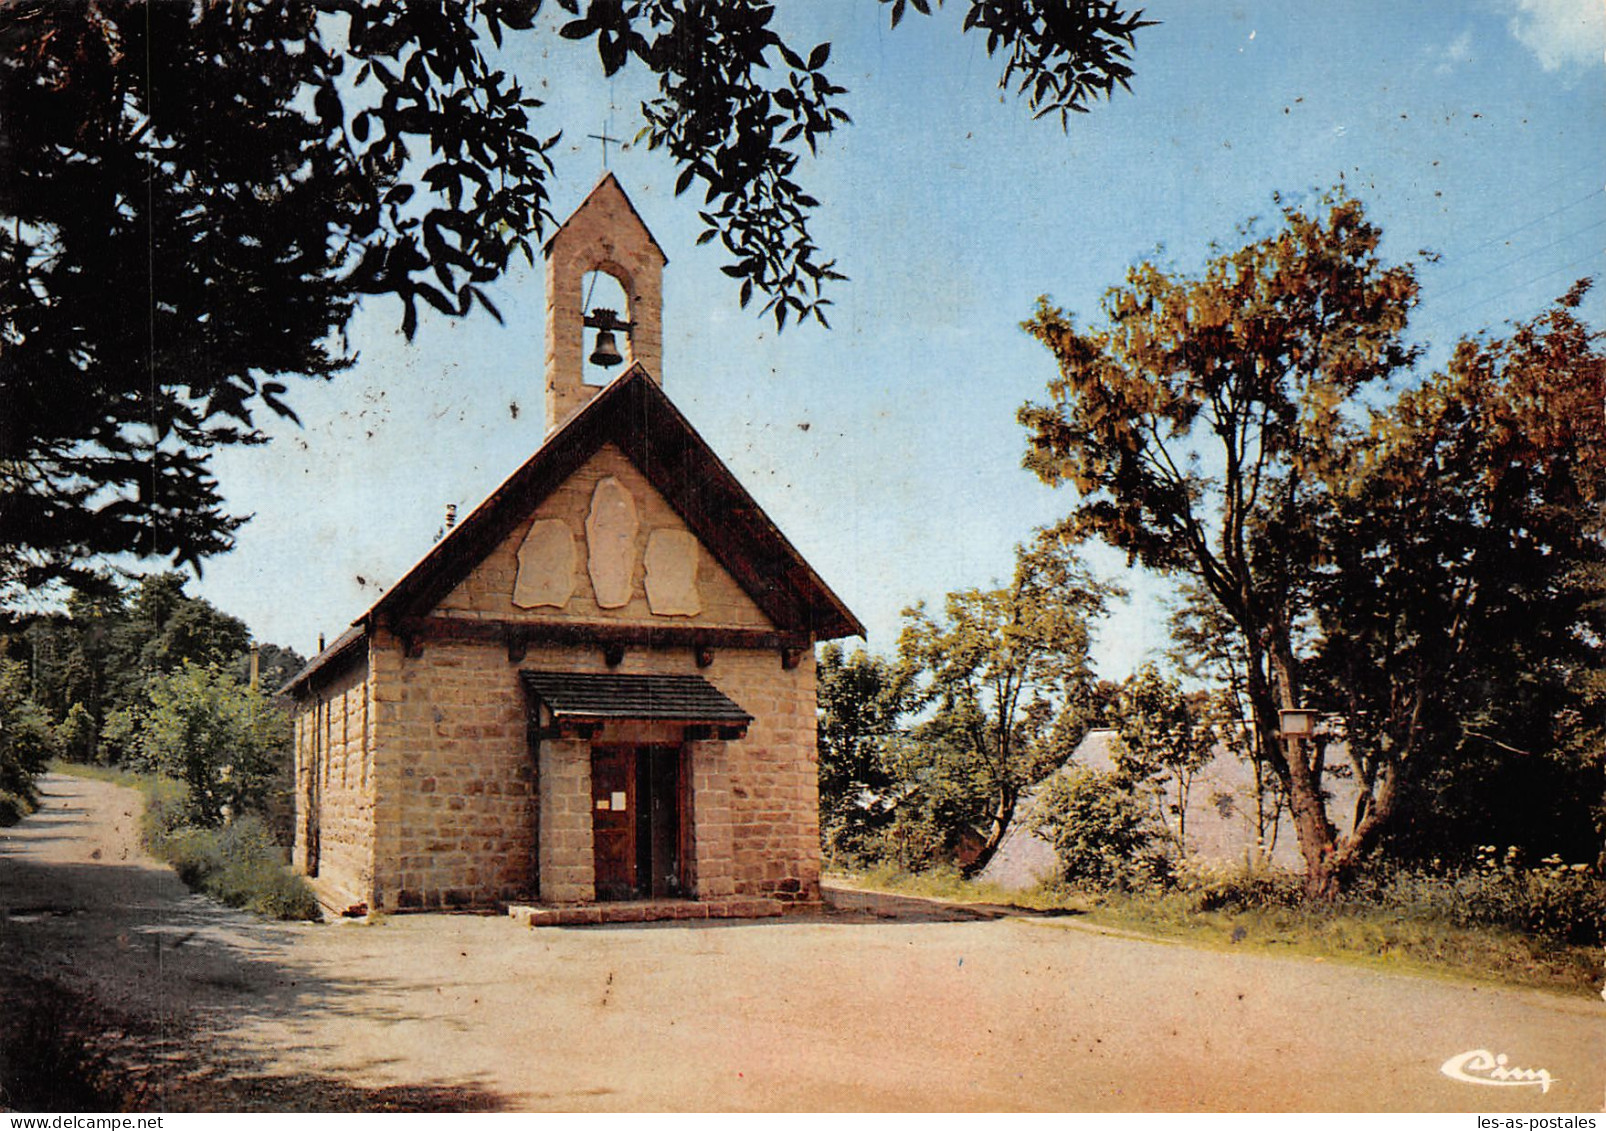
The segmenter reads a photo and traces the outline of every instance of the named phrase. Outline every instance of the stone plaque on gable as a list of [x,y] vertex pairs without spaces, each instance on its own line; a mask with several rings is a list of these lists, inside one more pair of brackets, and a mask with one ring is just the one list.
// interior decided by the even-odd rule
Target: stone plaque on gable
[[630,600],[635,562],[635,540],[638,529],[636,504],[628,489],[616,478],[609,476],[597,482],[586,524],[586,535],[588,546],[588,569],[597,605],[602,608],[624,607]]
[[543,519],[534,523],[517,552],[518,567],[512,600],[514,604],[522,608],[544,606],[565,607],[572,596],[577,555],[573,535],[566,522],[559,519]]
[[653,614],[663,616],[693,616],[701,611],[697,582],[699,546],[696,538],[688,531],[669,529],[657,529],[649,536],[645,556],[645,585],[649,606]]

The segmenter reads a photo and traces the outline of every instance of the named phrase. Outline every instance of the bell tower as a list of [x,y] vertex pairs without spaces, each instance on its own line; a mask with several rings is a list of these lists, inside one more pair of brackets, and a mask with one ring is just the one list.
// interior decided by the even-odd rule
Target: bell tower
[[[590,326],[599,330],[599,354],[606,353],[604,335],[618,334],[625,368],[639,363],[657,383],[662,384],[662,270],[668,260],[611,172],[607,173],[546,244],[546,340],[545,379],[547,432],[552,433],[588,402],[602,387],[585,383],[585,329]],[[592,271],[604,272],[618,282],[629,305],[625,311],[586,311],[585,278]]]

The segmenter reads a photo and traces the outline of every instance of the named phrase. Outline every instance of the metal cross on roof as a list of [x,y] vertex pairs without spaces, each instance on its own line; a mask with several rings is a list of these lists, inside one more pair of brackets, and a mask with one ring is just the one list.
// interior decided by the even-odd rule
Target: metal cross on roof
[[609,136],[604,132],[600,134],[588,134],[586,137],[600,141],[602,148],[603,166],[606,171],[608,167],[608,159],[607,146],[612,143],[622,149],[625,143],[620,139]]

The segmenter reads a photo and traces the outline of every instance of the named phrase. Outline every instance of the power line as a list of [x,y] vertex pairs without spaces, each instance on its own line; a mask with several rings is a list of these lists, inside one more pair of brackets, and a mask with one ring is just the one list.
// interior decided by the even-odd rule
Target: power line
[[1473,302],[1448,315],[1436,316],[1432,321],[1448,322],[1478,307],[1542,281],[1550,277],[1578,266],[1602,254],[1603,250],[1594,250],[1577,259]]
[[1530,220],[1515,228],[1486,240],[1463,254],[1468,257],[1480,253],[1483,249],[1502,242],[1519,233],[1591,199],[1602,197],[1604,188],[1597,186],[1584,195],[1545,214]]
[[1535,255],[1574,240],[1589,232],[1606,225],[1606,216],[1594,223],[1567,233],[1547,244],[1534,247],[1511,259],[1505,261],[1497,267],[1480,273],[1439,293],[1438,297],[1442,298],[1455,293],[1479,281]]

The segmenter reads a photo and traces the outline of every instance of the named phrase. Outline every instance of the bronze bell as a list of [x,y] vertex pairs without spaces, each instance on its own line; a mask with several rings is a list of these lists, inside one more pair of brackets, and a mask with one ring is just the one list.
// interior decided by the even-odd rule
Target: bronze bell
[[601,367],[610,367],[620,364],[623,359],[618,349],[613,331],[609,329],[599,329],[597,336],[595,348],[589,359],[591,364]]
[[595,348],[589,359],[590,363],[600,367],[610,367],[620,364],[623,358],[618,348],[614,332],[618,330],[630,331],[632,323],[619,320],[615,312],[605,308],[597,308],[584,317],[584,325],[598,330]]

